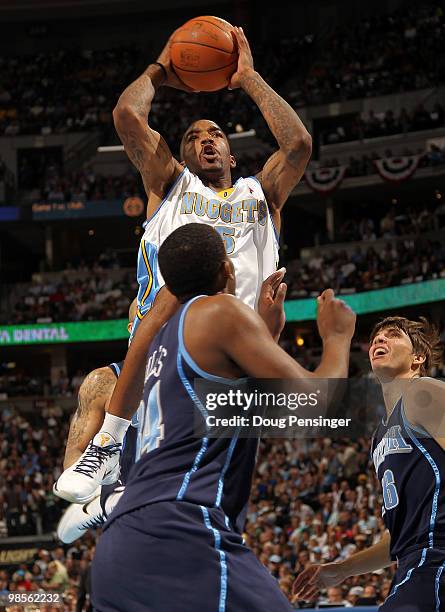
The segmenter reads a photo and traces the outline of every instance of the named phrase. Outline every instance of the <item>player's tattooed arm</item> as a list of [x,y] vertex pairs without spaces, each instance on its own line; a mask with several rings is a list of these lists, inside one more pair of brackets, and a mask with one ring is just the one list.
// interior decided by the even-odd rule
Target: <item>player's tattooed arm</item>
[[78,405],[71,422],[67,442],[64,460],[64,470],[77,461],[85,450],[89,442],[99,430],[103,422],[107,403],[111,396],[116,383],[116,377],[110,368],[104,367],[92,371],[84,380],[79,390],[78,399]]
[[312,152],[312,139],[295,110],[268,85],[254,69],[252,56],[248,42],[241,28],[234,28],[239,50],[239,62],[237,71],[233,76],[230,84],[230,88],[241,87],[258,106],[272,133],[277,141],[279,148],[267,161],[261,173],[258,175],[273,213],[274,221],[279,224],[279,212],[294,187],[302,177]]
[[158,59],[157,63],[149,65],[142,75],[127,87],[121,95],[113,112],[114,126],[131,161],[140,172],[149,201],[148,214],[159,204],[171,184],[182,171],[182,167],[172,154],[167,144],[160,134],[149,126],[147,122],[151,110],[152,102],[158,88],[163,85],[181,89],[184,88],[170,67],[170,57],[169,44],[168,42]]

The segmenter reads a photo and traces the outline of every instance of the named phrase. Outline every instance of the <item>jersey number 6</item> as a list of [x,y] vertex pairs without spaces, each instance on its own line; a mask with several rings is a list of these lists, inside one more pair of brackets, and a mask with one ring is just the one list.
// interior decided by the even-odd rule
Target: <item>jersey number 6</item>
[[396,507],[399,503],[399,499],[395,482],[394,475],[392,471],[388,469],[384,472],[383,477],[381,482],[382,486],[384,503],[386,510],[390,510]]

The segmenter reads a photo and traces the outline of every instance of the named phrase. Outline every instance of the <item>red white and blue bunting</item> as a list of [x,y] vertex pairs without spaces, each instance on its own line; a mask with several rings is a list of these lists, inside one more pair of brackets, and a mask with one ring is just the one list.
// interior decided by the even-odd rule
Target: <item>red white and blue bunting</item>
[[374,160],[374,163],[380,176],[385,180],[391,182],[400,182],[405,180],[412,176],[418,167],[422,155],[415,155],[411,156],[405,156]]
[[321,168],[305,171],[305,179],[308,186],[314,191],[323,194],[328,194],[338,188],[344,178],[347,166],[341,166],[326,168]]

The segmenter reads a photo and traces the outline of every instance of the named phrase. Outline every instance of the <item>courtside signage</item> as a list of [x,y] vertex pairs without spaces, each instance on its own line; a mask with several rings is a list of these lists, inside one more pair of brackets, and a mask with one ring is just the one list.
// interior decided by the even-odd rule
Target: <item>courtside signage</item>
[[[399,286],[347,295],[340,294],[336,296],[343,300],[359,315],[427,303],[445,300],[445,279],[425,281]],[[314,298],[298,300],[290,300],[285,302],[286,321],[290,322],[295,321],[316,320],[316,302]]]
[[41,202],[32,204],[32,218],[36,221],[45,221],[69,219],[94,218],[120,216],[126,215],[131,216],[136,216],[144,212],[128,204],[127,200],[135,200],[140,198],[129,198],[126,200],[74,201],[68,202]]
[[[117,340],[123,340],[128,338],[127,325],[127,319],[79,322],[0,326],[0,345],[60,344],[66,343]],[[358,315],[381,311],[385,311],[402,307],[445,300],[445,279],[439,279],[349,295],[339,295]],[[286,318],[288,322],[315,320],[316,316],[316,302],[314,298],[308,298],[299,300],[290,300],[285,303]]]
[[83,342],[114,340],[120,340],[128,337],[127,325],[128,323],[126,319],[118,319],[120,320],[77,322],[22,325],[13,326],[15,325],[0,326],[0,345],[17,345],[74,343]]

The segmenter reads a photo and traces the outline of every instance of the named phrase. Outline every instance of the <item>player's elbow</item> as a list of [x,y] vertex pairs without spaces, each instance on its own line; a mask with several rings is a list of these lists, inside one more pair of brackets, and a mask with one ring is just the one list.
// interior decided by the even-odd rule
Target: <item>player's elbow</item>
[[288,157],[293,158],[297,156],[301,159],[305,159],[309,160],[312,153],[312,138],[310,134],[305,129],[304,132],[295,137],[291,143],[289,149],[288,153]]
[[113,121],[117,130],[118,128],[129,124],[133,122],[136,118],[136,113],[134,109],[130,106],[128,104],[124,104],[118,101],[118,102],[113,110]]

